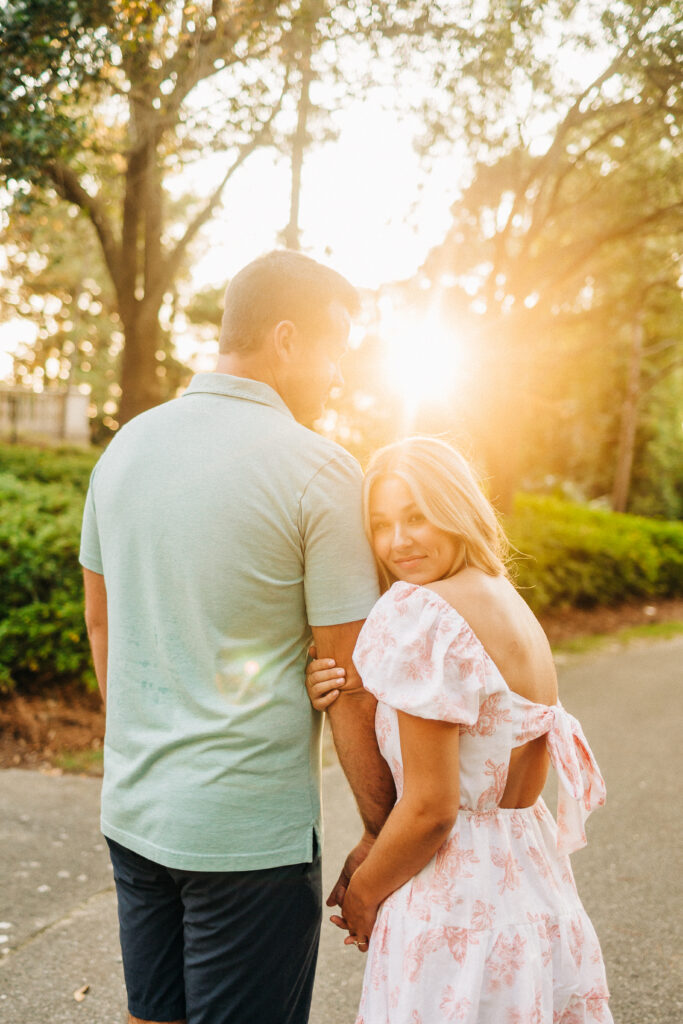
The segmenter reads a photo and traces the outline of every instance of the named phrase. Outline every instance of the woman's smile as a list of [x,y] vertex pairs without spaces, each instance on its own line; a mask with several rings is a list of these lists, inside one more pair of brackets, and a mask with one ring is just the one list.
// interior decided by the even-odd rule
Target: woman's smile
[[406,482],[400,476],[388,475],[377,481],[372,490],[369,509],[373,549],[377,558],[396,579],[422,585],[441,579],[452,573],[459,547],[457,539],[428,520],[416,503],[415,496]]

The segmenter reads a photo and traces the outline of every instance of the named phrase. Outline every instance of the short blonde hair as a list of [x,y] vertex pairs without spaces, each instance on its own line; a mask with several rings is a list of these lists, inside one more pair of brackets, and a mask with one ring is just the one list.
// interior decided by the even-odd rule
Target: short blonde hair
[[[371,459],[366,472],[363,488],[363,514],[366,533],[371,543],[370,502],[373,487],[381,479],[388,476],[397,476],[408,485],[420,510],[430,522],[461,542],[461,552],[448,575],[452,575],[465,566],[475,566],[491,576],[507,575],[505,561],[510,547],[491,504],[483,492],[472,467],[462,454],[445,442],[432,437],[411,437],[379,449]],[[383,565],[377,564],[384,589],[396,581]]]

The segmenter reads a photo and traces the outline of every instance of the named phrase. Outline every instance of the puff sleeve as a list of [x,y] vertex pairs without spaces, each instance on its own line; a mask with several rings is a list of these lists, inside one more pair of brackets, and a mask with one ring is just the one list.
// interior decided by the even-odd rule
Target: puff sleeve
[[471,726],[477,722],[482,695],[486,688],[486,655],[466,622],[449,603],[429,589],[398,581],[376,603],[359,636],[352,658],[366,689],[384,704],[421,718],[434,719]]

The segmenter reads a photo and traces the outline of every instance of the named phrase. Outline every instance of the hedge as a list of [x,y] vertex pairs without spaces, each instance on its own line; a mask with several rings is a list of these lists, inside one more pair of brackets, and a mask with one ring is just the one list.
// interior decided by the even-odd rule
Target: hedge
[[[78,561],[79,534],[83,502],[90,470],[100,452],[48,451],[0,445],[0,690],[76,679],[90,687],[95,687],[83,617],[81,570]],[[513,575],[525,598],[536,612],[553,607],[613,604],[632,599],[657,599],[683,596],[683,523],[670,523],[601,511],[555,499],[524,495],[518,498],[514,512],[504,524],[515,547]]]
[[83,500],[82,490],[56,483],[40,484],[30,481],[21,481],[8,473],[0,473],[0,675],[0,692],[29,683],[76,679],[91,687],[95,685],[84,622],[81,574],[78,558],[80,523]]
[[0,444],[0,473],[8,473],[26,481],[30,480],[43,483],[57,482],[86,491],[91,471],[100,454],[100,450],[96,448],[79,448],[67,446],[44,448],[16,445]]
[[654,520],[585,507],[558,499],[523,495],[517,497],[514,512],[504,524],[514,547],[512,575],[525,598],[536,612],[551,608],[611,605],[635,599],[673,598],[683,596],[683,523]]

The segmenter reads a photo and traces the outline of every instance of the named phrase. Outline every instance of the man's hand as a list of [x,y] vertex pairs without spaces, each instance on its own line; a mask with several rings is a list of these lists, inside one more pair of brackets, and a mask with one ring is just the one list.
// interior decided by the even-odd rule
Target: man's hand
[[[368,855],[376,838],[366,831],[363,836],[347,857],[339,877],[326,902],[327,906],[332,907],[337,906],[342,907],[350,880],[354,872],[363,862]],[[340,927],[346,928],[346,924],[338,924],[334,917],[330,919]]]

